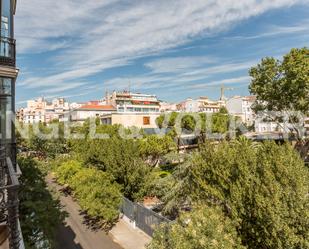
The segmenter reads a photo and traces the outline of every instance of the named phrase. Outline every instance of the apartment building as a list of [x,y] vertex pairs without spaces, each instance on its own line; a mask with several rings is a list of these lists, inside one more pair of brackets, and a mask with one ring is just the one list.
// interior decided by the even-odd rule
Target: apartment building
[[[252,111],[252,106],[256,100],[256,96],[234,96],[226,101],[226,107],[229,113],[230,114],[239,117],[243,123],[247,124],[249,126],[254,124],[255,118],[255,114],[253,110]],[[273,125],[265,127],[268,129],[273,126]]]
[[167,112],[174,112],[178,110],[177,108],[177,104],[173,103],[166,102],[162,101],[161,103],[160,101],[160,112],[164,113]]
[[160,103],[156,96],[154,95],[145,94],[139,93],[132,93],[127,91],[119,92],[114,91],[111,95],[107,95],[105,99],[106,103],[106,105],[112,105],[116,107],[117,111],[117,112],[126,113],[159,113],[160,111]]
[[17,112],[17,119],[21,122],[28,124],[41,123],[48,123],[54,120],[59,120],[60,116],[61,116],[66,112],[70,110],[70,105],[64,98],[60,98],[54,99],[51,102],[46,100],[42,97],[39,98],[35,100],[31,100],[27,101],[27,107],[25,108],[20,108]]
[[211,100],[207,97],[200,97],[197,99],[193,99],[189,98],[184,101],[180,103],[179,103],[177,107],[178,111],[189,112],[194,112],[211,113],[215,113],[219,112],[220,108],[225,106],[225,102],[221,100],[215,101]]
[[106,114],[101,117],[102,124],[119,124],[125,127],[129,127],[134,126],[140,128],[157,128],[156,121],[157,117],[159,117],[160,113],[160,102],[155,95],[144,94],[140,93],[133,93],[128,91],[118,92],[114,91],[111,95],[106,94],[105,100],[105,104],[115,106],[116,110],[110,114]]
[[55,98],[57,99],[53,99],[52,102],[46,102],[45,111],[45,120],[44,122],[48,123],[54,120],[59,120],[60,116],[61,116],[66,112],[70,110],[70,104],[63,98]]
[[15,84],[18,73],[16,66],[16,47],[14,37],[14,16],[16,8],[16,0],[1,0],[0,10],[1,12],[0,25],[1,32],[0,43],[0,126],[1,139],[0,146],[0,249],[20,249],[24,248],[18,216],[18,189],[19,185],[18,176],[20,172],[19,168],[16,162],[16,153],[15,132],[13,120],[15,111]]
[[63,118],[59,118],[63,121],[82,122],[83,122],[90,118],[99,118],[103,116],[103,115],[110,114],[114,112],[116,112],[116,107],[115,107],[111,105],[88,104],[84,105],[83,105],[76,109],[72,110],[69,112],[63,115]]

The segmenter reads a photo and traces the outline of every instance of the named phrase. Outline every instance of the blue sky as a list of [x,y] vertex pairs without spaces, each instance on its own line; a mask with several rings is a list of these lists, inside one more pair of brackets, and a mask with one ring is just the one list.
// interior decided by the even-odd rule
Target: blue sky
[[157,94],[160,99],[172,102],[176,102],[189,97],[208,96],[213,99],[218,98],[220,93],[218,86],[223,83],[234,90],[226,91],[226,96],[247,95],[249,82],[248,69],[259,62],[262,57],[273,56],[279,59],[293,47],[309,47],[309,0],[227,0],[223,1],[201,0],[159,0],[155,1],[131,0],[124,1],[114,0],[28,0],[19,2],[16,15],[15,32],[17,41],[18,63],[20,73],[17,83],[17,106],[25,105],[26,100],[42,96],[47,98],[58,97],[65,97],[71,101],[83,101],[102,98],[106,90],[124,90],[130,86],[132,91]]

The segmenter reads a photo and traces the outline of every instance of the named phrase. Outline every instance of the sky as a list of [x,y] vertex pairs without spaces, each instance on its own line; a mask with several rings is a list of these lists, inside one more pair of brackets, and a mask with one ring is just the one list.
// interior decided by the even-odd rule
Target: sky
[[309,47],[309,0],[226,0],[222,1],[206,0],[73,0],[22,0],[18,2],[15,20],[15,35],[17,42],[17,63],[20,71],[16,87],[16,102],[18,106],[24,106],[27,100],[42,96],[46,98],[64,97],[73,102],[101,99],[107,90],[127,90],[158,95],[158,99],[176,103],[190,97],[208,96],[212,99],[218,99],[220,95],[220,84],[230,88],[224,93],[226,97],[249,94],[248,87],[250,80],[248,73],[249,68],[257,64],[263,57],[270,56],[280,59],[294,47]]

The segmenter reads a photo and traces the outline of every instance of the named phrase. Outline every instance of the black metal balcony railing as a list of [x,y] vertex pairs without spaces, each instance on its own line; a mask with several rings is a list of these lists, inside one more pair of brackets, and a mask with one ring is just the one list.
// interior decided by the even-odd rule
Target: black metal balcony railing
[[18,196],[18,189],[19,185],[18,176],[20,173],[19,169],[15,170],[12,163],[11,159],[8,157],[6,157],[6,151],[3,146],[0,150],[0,225],[2,229],[7,231],[9,246],[10,249],[19,249],[23,248],[22,234],[21,234],[18,216],[18,207],[19,203]]
[[0,37],[0,65],[3,65],[15,67],[16,63],[16,41],[13,39],[6,37]]

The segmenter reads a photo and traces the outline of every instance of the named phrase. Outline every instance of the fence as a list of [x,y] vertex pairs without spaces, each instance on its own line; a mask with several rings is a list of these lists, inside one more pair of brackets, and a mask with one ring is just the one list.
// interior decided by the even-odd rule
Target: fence
[[160,215],[149,209],[148,209],[137,203],[134,203],[127,199],[128,198],[123,198],[122,206],[121,208],[121,212],[128,218],[135,223],[136,226],[150,236],[152,236],[156,227],[161,224],[163,223],[167,223],[171,222],[170,220]]

